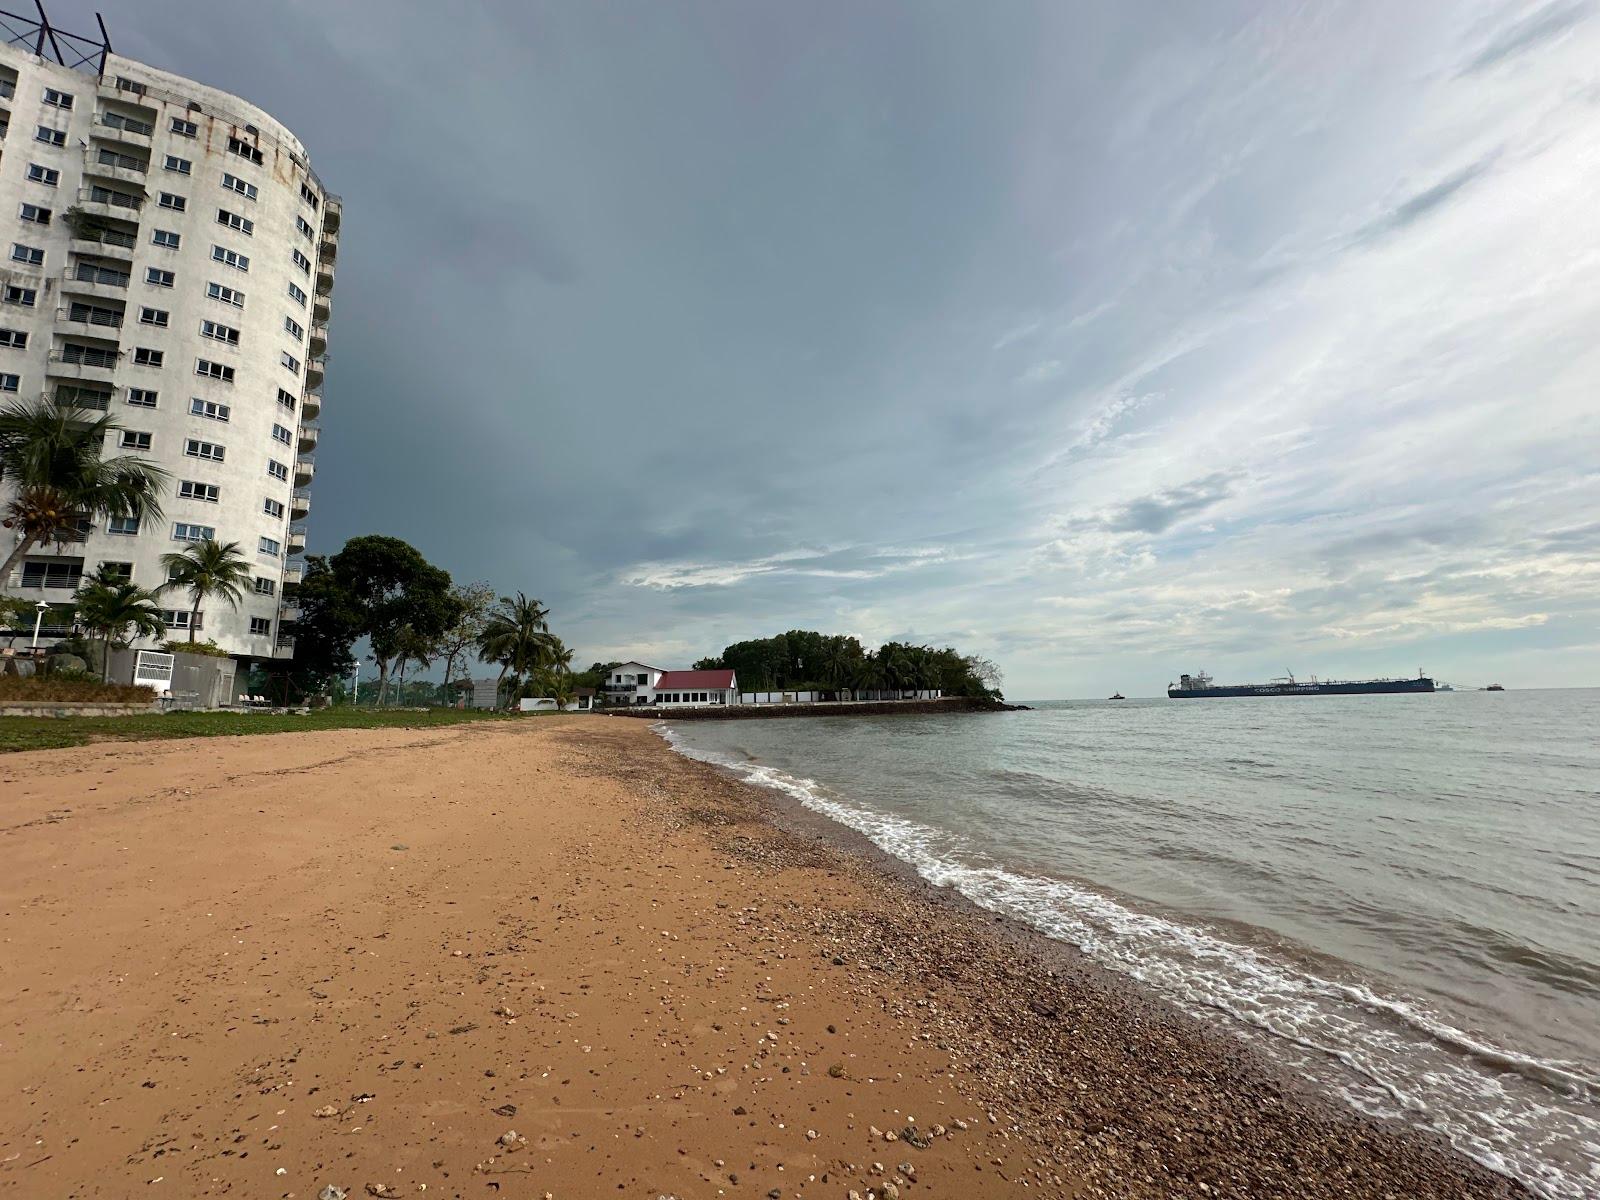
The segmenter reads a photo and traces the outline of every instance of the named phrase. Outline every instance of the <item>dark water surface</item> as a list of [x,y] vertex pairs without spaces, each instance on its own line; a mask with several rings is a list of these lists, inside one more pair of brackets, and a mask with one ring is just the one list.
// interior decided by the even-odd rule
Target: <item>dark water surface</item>
[[1600,689],[1389,696],[1053,703],[1028,713],[676,723],[665,730],[680,749],[782,790],[868,836],[936,884],[954,887],[982,906],[1020,918],[1262,1046],[1364,1110],[1424,1122],[1472,1156],[1553,1198],[1600,1196]]

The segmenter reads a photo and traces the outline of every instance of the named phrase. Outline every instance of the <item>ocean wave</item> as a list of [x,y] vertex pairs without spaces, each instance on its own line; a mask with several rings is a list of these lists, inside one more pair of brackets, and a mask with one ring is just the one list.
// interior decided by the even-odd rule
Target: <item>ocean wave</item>
[[1136,979],[1193,1014],[1310,1053],[1321,1065],[1322,1081],[1350,1104],[1368,1113],[1415,1120],[1447,1138],[1459,1151],[1552,1200],[1578,1200],[1595,1194],[1600,1181],[1600,1082],[1568,1064],[1521,1054],[1469,1034],[1416,1002],[1386,996],[1366,984],[1329,979],[1193,924],[1138,910],[1080,883],[1011,870],[954,833],[871,808],[807,779],[755,761],[739,760],[695,746],[669,726],[656,727],[675,750],[778,792],[860,833],[937,887],[950,887],[981,908],[1011,917],[1076,947],[1100,965]]

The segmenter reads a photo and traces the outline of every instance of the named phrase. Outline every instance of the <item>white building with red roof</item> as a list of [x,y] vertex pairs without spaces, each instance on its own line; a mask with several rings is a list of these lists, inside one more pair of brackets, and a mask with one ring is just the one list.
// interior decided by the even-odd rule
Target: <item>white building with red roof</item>
[[651,687],[656,705],[676,707],[738,704],[740,700],[735,672],[730,669],[714,670],[665,671],[652,681]]

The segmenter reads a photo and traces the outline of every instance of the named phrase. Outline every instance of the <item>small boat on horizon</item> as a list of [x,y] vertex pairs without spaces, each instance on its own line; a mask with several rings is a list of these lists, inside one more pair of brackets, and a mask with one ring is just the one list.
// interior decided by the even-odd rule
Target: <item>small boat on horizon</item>
[[1506,690],[1502,685],[1496,684],[1490,684],[1481,690],[1492,692],[1502,692]]
[[1125,696],[1118,692],[1107,698],[1110,700],[1126,700]]

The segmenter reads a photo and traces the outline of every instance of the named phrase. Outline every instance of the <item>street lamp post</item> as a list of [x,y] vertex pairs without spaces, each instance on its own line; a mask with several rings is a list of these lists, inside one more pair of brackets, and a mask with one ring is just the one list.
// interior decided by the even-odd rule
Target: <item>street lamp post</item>
[[351,703],[353,707],[358,704],[359,696],[359,676],[360,664],[358,658],[353,664],[352,670]]
[[37,650],[43,615],[48,611],[50,606],[47,602],[41,600],[36,603],[36,618],[32,638],[31,649]]

